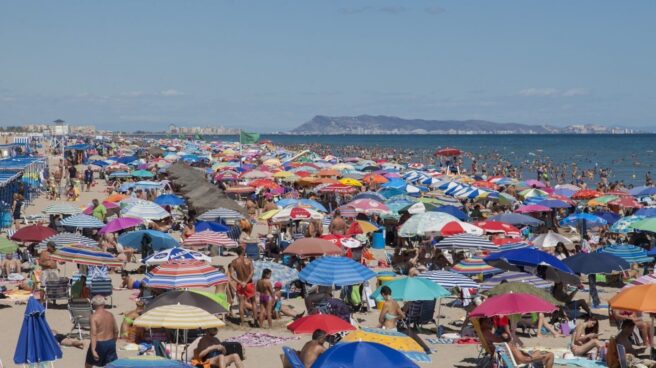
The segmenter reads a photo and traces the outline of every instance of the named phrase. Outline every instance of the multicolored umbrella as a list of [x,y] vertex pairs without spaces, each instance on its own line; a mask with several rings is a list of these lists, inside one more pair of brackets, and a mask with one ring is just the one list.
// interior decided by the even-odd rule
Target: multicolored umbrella
[[102,251],[102,250],[85,246],[81,244],[73,244],[71,245],[63,246],[55,251],[51,256],[53,260],[68,262],[85,265],[116,267],[123,267],[123,262],[110,253]]
[[167,305],[158,307],[145,312],[140,316],[134,320],[134,325],[138,327],[151,328],[156,328],[179,329],[185,330],[194,329],[205,329],[221,327],[225,325],[219,318],[200,308],[186,305],[177,304],[175,305]]
[[[625,234],[636,231],[632,226],[637,223],[647,218],[644,216],[632,215],[634,216],[627,216],[620,219],[613,224],[609,229],[610,232],[615,233]],[[656,229],[656,227],[653,228]]]
[[147,274],[145,280],[148,286],[154,288],[169,289],[202,287],[208,287],[229,282],[227,276],[220,272],[215,268],[202,261],[177,261],[162,264]]
[[296,207],[287,207],[280,210],[273,210],[277,211],[271,218],[272,222],[277,223],[285,223],[290,221],[303,220],[320,220],[324,217],[322,214],[310,208]]
[[656,275],[652,273],[652,274],[643,275],[632,281],[628,284],[626,285],[621,289],[623,289],[639,285],[654,284],[656,284]]
[[539,297],[530,294],[512,293],[493,296],[485,300],[484,302],[469,313],[469,317],[483,317],[504,316],[517,314],[536,313],[550,313],[557,309],[556,306]]
[[647,251],[642,248],[638,247],[634,245],[626,244],[621,244],[619,245],[612,245],[599,249],[598,252],[608,253],[619,257],[623,259],[629,263],[645,263],[652,262],[655,258],[648,256]]
[[[424,278],[408,277],[403,278],[398,278],[388,282],[383,285],[390,288],[392,292],[391,296],[393,300],[404,301],[427,301],[437,299],[451,295],[450,292],[438,284]],[[382,286],[372,293],[371,298],[374,299],[381,299],[380,291]]]
[[172,215],[159,205],[153,202],[147,201],[136,201],[121,210],[122,216],[127,217],[132,217],[152,221],[152,220],[157,221],[171,216]]
[[350,332],[343,337],[341,343],[363,342],[378,343],[393,349],[402,353],[411,360],[421,362],[431,362],[430,358],[425,352],[422,346],[417,343],[414,339],[407,335],[396,331],[383,329],[362,327],[360,329]]
[[441,231],[441,235],[447,237],[451,236],[465,233],[479,236],[484,234],[484,230],[479,227],[469,223],[460,221],[453,221],[444,225]]
[[272,274],[270,280],[274,283],[279,282],[286,285],[294,281],[299,279],[299,274],[297,270],[279,263],[268,261],[254,261],[254,272],[253,279],[256,283],[261,277],[264,269],[268,269],[272,271]]
[[47,247],[47,243],[53,241],[58,248],[61,247],[72,244],[81,244],[87,247],[95,248],[99,245],[96,241],[92,239],[79,234],[63,232],[49,237],[38,243],[37,248],[43,249]]
[[47,238],[57,234],[57,232],[51,228],[39,225],[28,225],[30,226],[23,227],[16,231],[9,239],[22,242],[39,242]]
[[207,263],[211,263],[211,258],[199,252],[182,248],[170,248],[156,253],[144,259],[142,259],[142,263],[149,265],[158,265],[172,261],[193,260],[202,261]]
[[231,220],[240,219],[244,217],[241,213],[230,209],[224,208],[215,208],[217,209],[210,210],[198,216],[198,219],[204,221],[214,221],[218,219]]
[[357,199],[348,203],[347,205],[353,207],[358,213],[373,214],[380,214],[389,213],[390,209],[384,204],[377,200],[369,199],[361,198],[363,199]]
[[416,277],[427,279],[447,289],[459,288],[460,289],[478,289],[479,285],[470,278],[458,273],[448,271],[437,270],[433,271],[428,271],[421,274]]
[[488,239],[484,237],[465,233],[466,234],[461,234],[447,237],[435,244],[436,248],[447,249],[467,249],[490,250],[496,250],[498,247],[491,243]]
[[295,334],[311,334],[318,329],[325,331],[329,335],[347,331],[357,330],[353,325],[336,316],[329,314],[315,314],[313,315],[309,315],[296,320],[287,326],[288,330]]
[[105,225],[103,222],[92,216],[87,215],[83,214],[78,214],[64,219],[60,222],[62,226],[71,227],[79,229],[92,228],[101,228]]
[[226,307],[223,302],[218,301],[209,295],[217,295],[212,293],[208,295],[200,292],[185,290],[170,290],[156,297],[146,305],[146,311],[148,311],[159,307],[178,304],[200,308],[211,314],[215,314],[228,313],[229,305]]
[[489,290],[500,284],[504,281],[509,283],[512,282],[527,283],[541,289],[547,289],[553,287],[553,282],[546,281],[531,274],[524,272],[513,272],[509,271],[493,276],[481,284],[481,291]]
[[531,189],[527,189],[520,192],[519,195],[520,196],[524,198],[541,197],[547,197],[548,193],[542,190],[533,188]]
[[331,286],[344,286],[360,284],[373,278],[376,276],[375,272],[357,262],[345,257],[325,256],[311,262],[299,272],[298,277],[303,282],[314,285]]
[[479,256],[474,256],[463,260],[458,263],[451,268],[451,271],[463,275],[490,275],[500,273],[504,271],[489,265]]
[[139,218],[125,217],[118,217],[120,218],[113,219],[102,228],[100,229],[99,233],[103,234],[108,233],[112,233],[124,230],[133,228],[143,224],[143,220]]
[[76,215],[82,213],[81,209],[74,206],[68,203],[54,203],[45,208],[42,212],[49,215],[55,215],[59,214],[64,215]]
[[631,229],[636,230],[651,232],[656,232],[656,219],[655,217],[651,217],[633,223],[630,225]]
[[216,247],[234,248],[239,245],[236,241],[228,237],[226,233],[219,232],[215,232],[210,230],[205,230],[193,234],[187,238],[183,240],[183,245],[189,247],[204,247],[209,245],[218,246]]

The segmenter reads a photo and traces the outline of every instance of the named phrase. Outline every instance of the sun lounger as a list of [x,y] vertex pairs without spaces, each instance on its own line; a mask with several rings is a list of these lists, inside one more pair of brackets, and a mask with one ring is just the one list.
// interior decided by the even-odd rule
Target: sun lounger
[[305,366],[298,355],[297,355],[296,351],[291,348],[285,346],[281,349],[283,349],[284,356],[287,362],[292,368],[305,368]]
[[90,301],[87,299],[71,299],[68,304],[68,308],[71,320],[73,327],[71,331],[78,330],[78,334],[80,339],[82,339],[82,329],[89,331],[90,329],[90,319],[92,312],[92,307]]
[[69,293],[69,282],[67,278],[61,278],[56,281],[46,281],[44,290],[45,298],[44,296],[46,310],[48,307],[49,301],[64,300],[68,300],[70,296]]
[[96,278],[91,280],[90,287],[90,293],[91,297],[96,295],[100,295],[106,298],[109,297],[110,299],[110,306],[113,306],[113,289],[111,279],[107,278],[108,279],[102,279]]

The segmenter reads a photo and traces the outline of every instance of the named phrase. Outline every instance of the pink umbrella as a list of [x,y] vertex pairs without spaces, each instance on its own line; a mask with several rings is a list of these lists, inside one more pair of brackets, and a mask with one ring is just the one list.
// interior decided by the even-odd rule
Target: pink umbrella
[[232,248],[237,247],[238,243],[234,240],[230,238],[224,233],[215,232],[210,230],[207,230],[195,233],[190,236],[183,241],[183,245],[187,247],[202,247],[210,245],[213,245],[221,247]]
[[545,206],[539,205],[523,205],[518,208],[515,212],[524,214],[528,213],[539,212],[550,212],[551,208]]
[[540,181],[534,179],[530,179],[525,181],[526,185],[530,187],[541,188],[545,188],[546,186],[545,184]]
[[111,221],[98,232],[102,234],[107,233],[111,233],[135,227],[143,224],[143,220],[139,218],[121,217],[115,219]]
[[557,307],[541,298],[529,294],[515,293],[509,293],[490,297],[480,305],[470,312],[470,317],[483,317],[504,316],[516,314],[535,313],[550,313],[557,309]]
[[361,198],[363,199],[358,199],[351,202],[346,205],[353,207],[356,211],[356,212],[368,214],[372,214],[376,213],[380,214],[385,213],[389,213],[390,209],[384,204],[378,201],[366,198]]

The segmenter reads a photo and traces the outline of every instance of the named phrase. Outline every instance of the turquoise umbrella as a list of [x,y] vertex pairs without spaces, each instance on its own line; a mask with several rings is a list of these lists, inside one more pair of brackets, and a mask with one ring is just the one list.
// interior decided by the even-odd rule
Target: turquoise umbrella
[[137,171],[133,171],[131,174],[133,177],[148,178],[154,177],[154,175],[152,172],[145,170],[135,170]]
[[623,259],[629,263],[647,263],[653,261],[653,257],[648,256],[647,251],[640,247],[634,245],[626,244],[615,244],[617,245],[612,245],[599,249],[598,252],[608,253],[619,257]]
[[[388,286],[392,292],[391,296],[394,300],[403,301],[424,301],[438,299],[451,295],[451,293],[443,287],[427,279],[421,278],[407,277],[388,282],[383,286]],[[382,287],[381,285],[371,296],[370,298],[380,300],[381,298],[380,291]]]
[[636,231],[633,227],[633,225],[640,222],[647,217],[638,215],[633,215],[624,217],[617,221],[610,227],[609,231],[613,233],[619,233],[624,234]]

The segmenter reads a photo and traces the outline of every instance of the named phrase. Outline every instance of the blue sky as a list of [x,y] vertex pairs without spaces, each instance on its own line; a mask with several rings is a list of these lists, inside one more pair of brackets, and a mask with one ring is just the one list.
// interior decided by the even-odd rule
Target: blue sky
[[552,0],[409,1],[283,0],[214,0],[12,1],[0,0],[0,124],[42,123],[61,118],[75,124],[95,124],[98,128],[162,130],[170,123],[189,126],[222,125],[266,132],[293,128],[317,115],[379,114],[428,119],[485,119],[494,121],[562,125],[574,123],[596,123],[634,127],[653,127],[656,122],[656,46],[656,1]]

